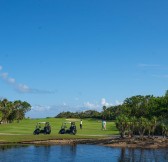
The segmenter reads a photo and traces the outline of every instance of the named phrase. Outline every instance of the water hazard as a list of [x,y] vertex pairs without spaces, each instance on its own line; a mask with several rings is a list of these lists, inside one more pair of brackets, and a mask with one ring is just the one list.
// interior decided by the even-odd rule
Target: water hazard
[[34,161],[43,162],[62,162],[66,161],[71,162],[81,162],[83,161],[88,162],[92,161],[99,162],[133,162],[168,162],[168,149],[138,149],[118,148],[114,148],[95,145],[84,145],[78,144],[80,145],[65,145],[37,146],[33,145],[21,146],[23,145],[12,146],[6,145],[8,146],[0,146],[0,161],[7,162],[36,162]]

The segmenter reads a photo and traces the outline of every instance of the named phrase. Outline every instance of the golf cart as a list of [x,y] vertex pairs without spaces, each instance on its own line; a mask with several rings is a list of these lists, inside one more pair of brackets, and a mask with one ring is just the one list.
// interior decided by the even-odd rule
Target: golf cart
[[46,134],[50,134],[51,132],[51,127],[49,122],[38,122],[36,125],[36,127],[33,133],[35,135],[37,135],[41,133]]
[[[59,134],[71,134],[75,135],[77,132],[77,131],[76,127],[75,122],[64,122],[63,124],[62,122],[61,130],[60,128]],[[67,125],[70,124],[70,126],[68,130]]]

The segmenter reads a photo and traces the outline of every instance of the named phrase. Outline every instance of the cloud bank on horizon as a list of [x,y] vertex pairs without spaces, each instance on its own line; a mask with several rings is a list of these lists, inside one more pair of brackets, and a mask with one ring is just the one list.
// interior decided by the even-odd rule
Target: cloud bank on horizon
[[101,112],[103,107],[104,106],[108,107],[122,104],[123,103],[117,100],[112,104],[113,103],[108,103],[105,98],[103,98],[99,101],[101,102],[96,103],[86,102],[80,105],[71,105],[64,103],[61,105],[36,105],[32,106],[32,107],[31,111],[26,114],[27,117],[31,116],[32,118],[49,117],[55,117],[58,113],[63,112],[69,111],[72,112],[80,112],[90,110],[95,110],[99,112]]

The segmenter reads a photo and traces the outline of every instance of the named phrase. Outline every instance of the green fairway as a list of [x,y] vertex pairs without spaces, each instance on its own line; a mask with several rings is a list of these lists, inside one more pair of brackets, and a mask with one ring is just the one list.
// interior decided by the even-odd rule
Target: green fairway
[[[47,118],[45,119],[26,119],[19,122],[21,123],[13,122],[15,123],[5,124],[1,124],[0,127],[0,142],[16,142],[29,141],[38,140],[57,139],[63,139],[82,138],[93,138],[104,137],[118,134],[118,132],[115,126],[114,122],[107,121],[107,129],[102,131],[101,127],[102,125],[101,120],[93,119],[84,119],[83,122],[83,129],[80,129],[80,121],[76,121],[77,130],[77,134],[75,135],[63,134],[65,135],[58,134],[59,131],[63,122],[67,121],[66,119],[60,118]],[[33,131],[35,130],[36,123],[39,122],[45,122],[50,122],[51,126],[51,134],[49,135],[39,134],[41,135],[33,135]]]

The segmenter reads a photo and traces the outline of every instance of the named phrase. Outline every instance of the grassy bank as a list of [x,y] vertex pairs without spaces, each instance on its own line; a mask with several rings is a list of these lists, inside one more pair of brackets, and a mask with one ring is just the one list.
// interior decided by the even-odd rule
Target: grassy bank
[[[0,127],[0,143],[7,142],[12,142],[10,143],[17,142],[28,141],[41,140],[56,139],[60,139],[87,138],[97,138],[109,136],[118,134],[118,132],[115,126],[114,122],[107,121],[107,129],[105,130],[101,130],[101,124],[102,126],[101,120],[91,119],[84,119],[83,122],[83,129],[79,129],[81,128],[79,127],[80,121],[76,122],[77,130],[77,134],[75,135],[62,135],[58,134],[59,131],[61,127],[62,123],[66,121],[65,119],[53,118],[49,118],[45,119],[26,119],[19,122],[21,123],[13,122],[15,123],[5,124],[1,124]],[[41,134],[39,135],[33,135],[33,132],[35,128],[37,122],[43,122],[41,121],[50,122],[52,130],[51,134],[49,135],[45,135]]]

